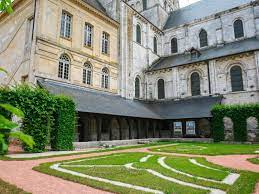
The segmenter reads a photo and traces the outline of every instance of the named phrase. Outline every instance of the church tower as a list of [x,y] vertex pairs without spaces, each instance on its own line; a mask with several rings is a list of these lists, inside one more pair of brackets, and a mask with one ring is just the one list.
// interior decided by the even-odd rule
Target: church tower
[[163,27],[167,19],[168,19],[169,13],[178,9],[179,9],[179,0],[128,0],[127,3],[133,7],[133,8],[139,12],[151,22],[158,27],[161,28]]

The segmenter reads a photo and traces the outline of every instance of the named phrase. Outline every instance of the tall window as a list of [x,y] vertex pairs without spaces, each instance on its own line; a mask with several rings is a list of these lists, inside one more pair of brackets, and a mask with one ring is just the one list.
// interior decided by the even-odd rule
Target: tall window
[[72,16],[66,12],[64,11],[62,12],[61,25],[61,36],[65,38],[70,38],[71,36],[72,19]]
[[200,82],[200,77],[198,73],[197,72],[193,72],[195,73],[192,73],[191,78],[191,90],[192,96],[197,96],[201,95]]
[[244,37],[244,31],[243,24],[242,20],[239,19],[235,21],[234,24],[234,32],[236,40],[238,38],[240,38]]
[[234,92],[239,91],[243,91],[244,89],[243,83],[242,70],[240,66],[233,66],[230,71],[231,81],[232,91]]
[[58,77],[64,79],[68,80],[69,78],[70,61],[69,57],[66,55],[61,55],[61,57],[59,59],[59,64]]
[[200,42],[200,46],[201,48],[204,47],[208,46],[208,41],[207,32],[203,29],[202,29],[199,35]]
[[143,10],[146,10],[147,8],[147,0],[143,0],[142,3],[143,1]]
[[177,53],[178,51],[178,43],[177,38],[173,38],[171,41],[171,53]]
[[140,79],[141,78],[137,77],[135,79],[135,98],[140,98]]
[[153,39],[153,49],[154,53],[158,54],[157,53],[157,38],[155,36]]
[[90,24],[86,23],[85,25],[84,36],[84,45],[90,47],[92,47],[93,33],[93,26]]
[[92,83],[92,66],[90,64],[86,63],[84,64],[83,75],[83,83],[86,84],[91,85]]
[[141,28],[139,24],[137,24],[136,29],[136,42],[140,44],[141,44],[142,40],[141,42],[142,39],[141,34],[142,36],[141,29]]
[[109,87],[109,72],[108,67],[107,69],[106,67],[102,69],[102,88],[108,89]]
[[163,79],[159,79],[158,82],[158,99],[164,99],[165,97],[165,84]]
[[103,32],[102,37],[102,53],[105,54],[109,54],[109,46],[110,42],[109,44],[110,39],[109,41],[110,37],[109,34],[105,32]]

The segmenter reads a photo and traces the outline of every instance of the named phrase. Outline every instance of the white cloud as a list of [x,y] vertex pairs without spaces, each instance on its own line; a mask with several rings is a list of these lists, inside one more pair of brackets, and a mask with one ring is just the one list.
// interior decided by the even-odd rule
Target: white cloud
[[196,2],[200,0],[180,0],[180,6],[183,7],[187,6],[188,5]]

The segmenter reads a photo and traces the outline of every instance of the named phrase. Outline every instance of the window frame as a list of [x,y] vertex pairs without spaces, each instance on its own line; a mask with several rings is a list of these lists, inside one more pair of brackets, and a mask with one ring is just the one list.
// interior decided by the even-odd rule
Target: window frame
[[142,28],[140,24],[138,23],[136,26],[136,42],[141,45],[142,45]]
[[104,31],[102,33],[102,47],[101,51],[102,49],[102,54],[107,55],[111,54],[110,53],[110,34]]
[[[241,66],[237,65],[233,65],[233,67],[232,65],[229,71],[230,79],[231,88],[231,92],[240,92],[245,91],[244,83],[243,74],[243,70]],[[239,76],[239,82],[235,80],[233,80],[233,77],[235,76],[235,79],[237,79],[237,75],[235,75],[232,74],[235,72],[232,72],[233,68],[239,68],[237,69],[241,71],[239,73],[240,78]],[[236,84],[238,83],[241,85],[237,86],[237,84],[235,87],[238,88],[239,86],[239,89],[234,89],[234,87],[235,83]],[[235,73],[237,74],[236,71]]]
[[[196,71],[194,72],[192,72],[190,76],[190,80],[191,96],[195,97],[193,96],[201,96],[201,75]],[[195,80],[193,76],[195,75],[198,75],[198,79],[200,80]],[[198,81],[200,82],[198,82],[199,84],[199,85],[195,82]],[[194,87],[196,87],[196,83],[197,84],[197,88]]]
[[174,37],[170,39],[172,40],[170,42],[171,48],[171,54],[175,54],[178,53],[178,39],[175,37]]
[[158,40],[156,36],[154,36],[153,39],[153,52],[156,54],[158,54]]
[[[245,37],[245,34],[244,23],[242,19],[239,18],[237,19],[233,22],[233,26],[234,34],[235,39],[241,39]],[[242,23],[238,23],[242,25],[240,26],[236,26],[236,22],[240,22],[239,21]],[[237,27],[241,27],[242,30],[240,31],[242,32],[239,32],[237,31],[241,29],[237,29]],[[241,36],[238,36],[239,35]]]
[[[67,54],[64,54],[60,55],[59,59],[58,74],[58,78],[65,80],[69,80],[70,76],[71,58],[70,60],[70,58]],[[68,60],[64,60],[65,57]]]
[[[83,72],[83,84],[90,85],[92,85],[93,79],[92,81],[93,73],[93,69],[92,65],[88,62],[86,62],[84,63]],[[90,76],[89,74],[90,71]]]
[[[69,11],[62,10],[61,19],[60,33],[60,37],[66,39],[71,40],[72,38],[73,21],[73,15],[68,12]],[[64,15],[67,16],[71,17],[70,18],[69,29],[69,34],[65,34],[67,33],[67,26],[68,24],[67,21],[66,17],[64,21],[64,17],[63,19]]]
[[[91,24],[87,22],[85,22],[84,31],[84,46],[85,46],[89,48],[93,48],[94,34],[94,26]],[[88,39],[90,35],[91,42],[89,46],[88,42],[89,44]],[[91,27],[91,32],[88,31],[87,26]]]
[[[135,99],[140,99],[141,93],[140,95],[141,91],[141,80],[139,76],[136,76],[135,78],[134,87],[135,85],[134,91],[134,95]],[[137,81],[138,79],[138,83]]]
[[[209,44],[208,39],[208,34],[206,30],[205,29],[201,29],[199,33],[199,38],[200,48],[204,48],[208,47]],[[203,35],[205,36],[202,36]]]
[[[164,100],[165,98],[165,80],[161,78],[157,80],[157,91],[158,93],[157,94],[158,100]],[[162,84],[162,85],[159,84],[163,83]]]
[[[101,81],[101,87],[104,89],[109,89],[110,87],[110,72],[108,68],[107,67],[103,67],[105,68],[102,68]],[[106,72],[104,71],[107,70]]]

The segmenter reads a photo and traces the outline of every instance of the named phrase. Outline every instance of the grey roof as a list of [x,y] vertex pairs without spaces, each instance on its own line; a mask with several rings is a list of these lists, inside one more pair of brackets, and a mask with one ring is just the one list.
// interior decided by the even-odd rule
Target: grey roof
[[237,7],[241,5],[249,3],[253,1],[254,0],[202,0],[188,6],[172,12],[169,17],[163,29],[167,29],[192,22],[192,21],[200,19],[217,13]]
[[177,55],[173,55],[166,57],[162,57],[158,60],[154,62],[151,66],[148,71],[152,71],[157,70],[169,68],[178,66],[188,64],[214,59],[227,56],[238,54],[251,51],[259,50],[259,40],[254,37],[254,38],[245,39],[245,40],[228,43],[224,45],[216,47],[212,47],[205,50],[200,50],[201,56],[196,58],[192,58],[190,52],[182,54]]
[[94,8],[107,15],[106,10],[98,0],[81,0],[88,4]]
[[58,82],[47,80],[38,80],[38,83],[49,91],[54,94],[63,94],[72,97],[76,103],[77,111],[82,112],[102,114],[139,118],[162,119],[173,119],[192,118],[196,118],[211,117],[210,111],[212,106],[216,103],[221,103],[221,97],[206,97],[186,99],[177,101],[172,101],[174,100],[159,102],[154,102],[127,100],[117,95],[112,94],[84,88]]

